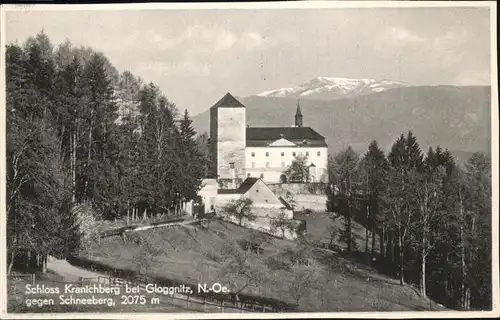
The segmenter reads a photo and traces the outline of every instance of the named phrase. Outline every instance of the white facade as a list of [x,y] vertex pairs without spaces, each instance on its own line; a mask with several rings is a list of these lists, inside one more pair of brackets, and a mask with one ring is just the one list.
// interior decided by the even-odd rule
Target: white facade
[[261,177],[267,183],[277,183],[281,182],[280,177],[291,164],[295,160],[296,156],[306,156],[306,165],[315,164],[310,168],[311,182],[316,182],[325,181],[327,169],[328,157],[327,147],[306,147],[284,146],[270,146],[268,147],[246,147],[245,151],[246,169],[247,177]]
[[327,172],[328,152],[324,137],[319,134],[309,127],[303,127],[303,117],[298,104],[295,116],[295,126],[289,127],[246,127],[246,107],[229,93],[228,93],[210,109],[210,137],[212,165],[211,172],[211,177],[215,178],[222,184],[224,189],[236,189],[243,180],[248,177],[260,178],[267,183],[279,183],[287,180],[284,173],[297,156],[305,156],[309,170],[311,182],[328,182]]
[[202,187],[197,194],[201,197],[205,207],[204,208],[204,213],[208,213],[214,210],[216,205],[218,184],[217,183],[216,179],[204,179],[202,182]]

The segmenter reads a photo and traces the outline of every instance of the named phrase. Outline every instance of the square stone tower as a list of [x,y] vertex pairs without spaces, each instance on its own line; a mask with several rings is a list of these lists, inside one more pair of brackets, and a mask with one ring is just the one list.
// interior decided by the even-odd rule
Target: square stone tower
[[213,175],[217,177],[219,184],[226,188],[237,188],[241,182],[245,179],[245,158],[246,136],[246,107],[241,103],[228,92],[224,97],[211,107],[210,112],[210,137]]

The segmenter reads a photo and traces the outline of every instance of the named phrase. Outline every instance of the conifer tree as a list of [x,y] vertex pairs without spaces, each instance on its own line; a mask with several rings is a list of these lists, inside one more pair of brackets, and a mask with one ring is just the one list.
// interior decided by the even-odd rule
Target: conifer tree
[[379,254],[384,255],[385,224],[382,210],[380,210],[381,206],[381,197],[387,181],[388,162],[382,149],[380,149],[376,140],[373,140],[368,147],[368,151],[360,161],[361,187],[366,202],[367,214],[366,243],[365,247],[368,247],[368,230],[371,229],[372,235],[372,246],[371,251],[373,256],[375,241],[375,237],[376,227],[379,221],[383,223],[382,232],[380,236],[380,243],[381,249]]
[[196,133],[192,126],[192,121],[190,118],[187,110],[185,110],[184,116],[180,122],[179,135],[180,133],[181,158],[188,160],[183,162],[181,172],[185,173],[184,176],[182,193],[185,200],[191,200],[195,198],[201,185],[201,181],[207,175],[207,168],[206,159],[200,151],[195,138]]
[[360,177],[358,169],[359,156],[353,151],[352,147],[349,147],[342,151],[336,155],[331,169],[333,176],[333,182],[337,189],[335,196],[336,206],[344,218],[345,223],[344,238],[347,245],[347,252],[351,253],[353,244],[352,229],[352,221],[354,218],[355,210],[359,205]]
[[[388,173],[387,187],[384,191],[383,197],[384,201],[384,206],[392,229],[391,238],[397,237],[398,258],[398,273],[401,286],[405,283],[404,276],[405,252],[407,248],[407,243],[411,226],[414,221],[417,208],[413,194],[416,192],[418,175],[423,165],[423,156],[415,136],[409,131],[407,136],[401,135],[399,139],[394,143],[388,156],[390,167]],[[391,240],[390,248],[391,252],[390,257],[394,258],[394,242]]]
[[11,271],[16,253],[24,253],[28,262],[36,258],[64,251],[67,246],[65,241],[59,241],[69,228],[70,219],[60,220],[63,204],[67,202],[67,191],[64,185],[64,172],[61,172],[60,144],[55,128],[57,123],[53,117],[52,108],[54,97],[54,66],[52,62],[50,41],[43,34],[29,40],[23,48],[15,45],[8,46],[6,51],[7,73],[7,229],[7,241],[9,245],[9,272]]

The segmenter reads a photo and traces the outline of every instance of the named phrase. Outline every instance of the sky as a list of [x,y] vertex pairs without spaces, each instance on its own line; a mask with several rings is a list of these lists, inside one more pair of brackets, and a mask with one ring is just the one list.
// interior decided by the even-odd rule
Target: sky
[[193,115],[206,110],[228,92],[241,98],[268,90],[297,85],[319,76],[402,81],[414,85],[490,85],[490,14],[488,8],[466,7],[444,8],[333,8],[188,10],[38,11],[34,10],[10,11],[5,14],[5,41],[22,43],[30,36],[34,36],[43,29],[54,45],[61,44],[66,38],[76,45],[89,46],[105,54],[120,72],[127,70],[149,82],[155,82],[170,100],[175,102],[181,110],[186,109]]

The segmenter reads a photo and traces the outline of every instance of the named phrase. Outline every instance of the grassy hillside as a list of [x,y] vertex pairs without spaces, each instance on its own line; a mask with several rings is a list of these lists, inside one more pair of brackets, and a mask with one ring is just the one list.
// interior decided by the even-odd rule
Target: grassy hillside
[[[312,127],[325,137],[332,153],[350,144],[355,150],[364,151],[371,140],[378,139],[380,147],[388,149],[401,133],[411,130],[415,133],[423,149],[438,145],[456,152],[460,155],[472,151],[490,151],[490,87],[423,86],[392,89],[384,92],[355,97],[329,101],[300,99],[305,125]],[[241,100],[247,107],[247,123],[251,126],[288,126],[293,124],[293,117],[297,103],[297,99],[250,96]],[[194,117],[194,124],[198,132],[208,132],[209,124],[209,115],[207,111]]]
[[[251,270],[263,278],[258,284],[253,282],[241,292],[277,299],[291,303],[298,303],[300,311],[348,311],[405,310],[437,310],[442,308],[418,296],[414,288],[398,286],[396,280],[378,274],[372,269],[344,258],[332,252],[314,248],[298,242],[270,238],[262,245],[263,253],[246,252],[246,271]],[[243,274],[227,272],[227,261],[223,258],[227,253],[228,246],[240,240],[256,237],[251,230],[239,227],[233,224],[218,221],[211,223],[208,229],[176,228],[148,230],[129,235],[125,241],[118,237],[103,238],[82,254],[110,265],[138,271],[145,260],[150,260],[146,269],[141,269],[147,274],[167,277],[190,283],[211,283],[218,282],[231,288],[241,287],[248,280]],[[310,259],[310,266],[291,266],[289,259],[291,253],[301,254]],[[145,247],[156,247],[154,256],[145,255]],[[303,275],[307,275],[308,282],[303,282]],[[265,237],[259,233],[258,238]]]

